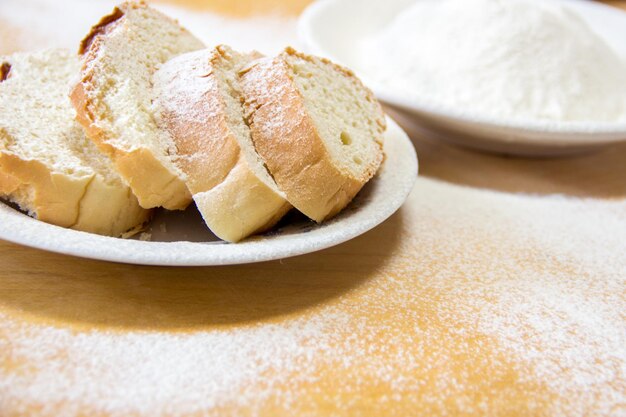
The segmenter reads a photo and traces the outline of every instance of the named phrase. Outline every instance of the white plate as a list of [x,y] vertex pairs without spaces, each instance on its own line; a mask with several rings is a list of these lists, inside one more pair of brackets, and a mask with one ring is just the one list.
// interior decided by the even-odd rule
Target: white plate
[[0,202],[0,238],[15,243],[59,253],[94,259],[135,264],[178,266],[194,266],[240,264],[278,259],[309,253],[339,244],[362,234],[380,224],[394,213],[405,201],[416,180],[418,164],[414,148],[408,137],[392,120],[388,118],[388,130],[385,136],[385,148],[386,159],[377,176],[367,184],[348,207],[338,216],[320,226],[295,213],[290,213],[284,221],[267,234],[251,238],[241,243],[229,244],[218,240],[205,226],[194,207],[184,212],[162,212],[151,222],[152,241],[112,238],[63,228],[38,221]]
[[[391,91],[359,68],[354,45],[363,37],[381,29],[415,0],[394,0],[390,1],[368,0],[320,0],[309,6],[299,20],[299,35],[305,47],[312,53],[324,56],[352,68],[382,101],[392,106],[444,139],[463,145],[489,151],[534,156],[545,156],[578,153],[626,140],[626,123],[602,123],[537,121],[526,123],[499,120],[471,114],[467,110],[434,105],[426,100],[414,100]],[[551,0],[560,3],[568,4],[582,16],[598,34],[607,40],[621,56],[626,57],[626,14],[617,9],[586,0]]]

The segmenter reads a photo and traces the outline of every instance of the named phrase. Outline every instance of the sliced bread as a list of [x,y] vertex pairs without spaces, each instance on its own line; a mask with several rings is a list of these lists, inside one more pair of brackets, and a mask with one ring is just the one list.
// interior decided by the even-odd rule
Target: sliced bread
[[383,136],[386,126],[382,109],[372,93],[349,71],[326,60],[300,53],[288,47],[284,52],[276,57],[257,60],[240,73],[240,82],[245,99],[246,115],[256,150],[264,161],[270,173],[291,204],[311,219],[320,222],[336,214],[350,202],[362,187],[377,171],[383,159]]
[[149,7],[144,2],[126,2],[117,7],[96,25],[82,42],[80,50],[82,65],[79,81],[74,88],[70,97],[76,109],[79,122],[84,126],[88,135],[113,161],[117,170],[132,189],[143,207],[148,208],[161,206],[170,209],[183,209],[191,202],[191,196],[186,186],[184,175],[174,162],[175,147],[170,137],[157,127],[152,111],[151,79],[158,66],[180,54],[203,48],[203,44],[174,20]]
[[244,120],[241,94],[238,82],[237,71],[250,62],[254,56],[240,54],[225,46],[219,46],[213,50],[203,50],[184,54],[164,64],[154,76],[154,92],[158,118],[161,126],[170,133],[177,147],[179,165],[187,177],[187,182],[197,206],[209,228],[221,239],[234,242],[271,227],[292,207],[278,188],[254,149],[249,129]]
[[117,236],[139,226],[147,220],[150,213],[140,207],[136,198],[115,171],[108,157],[100,153],[96,146],[85,136],[81,127],[76,123],[74,110],[67,95],[71,82],[79,71],[79,63],[75,55],[63,50],[50,50],[40,52],[0,57],[0,152],[0,196],[10,200],[36,218],[56,225],[99,234]]

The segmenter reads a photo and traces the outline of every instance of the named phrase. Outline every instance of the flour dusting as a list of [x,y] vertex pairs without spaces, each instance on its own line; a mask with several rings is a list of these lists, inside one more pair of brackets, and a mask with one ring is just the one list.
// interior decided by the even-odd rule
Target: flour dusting
[[138,331],[72,330],[19,320],[10,313],[1,313],[0,350],[4,363],[23,364],[4,370],[0,386],[0,406],[17,411],[26,404],[39,404],[48,415],[85,410],[116,416],[134,414],[156,416],[193,414],[218,415],[225,409],[247,415],[319,413],[323,410],[347,416],[375,397],[371,412],[404,415],[424,414],[609,416],[626,411],[626,298],[626,241],[625,204],[621,201],[597,201],[555,196],[514,195],[457,186],[422,178],[409,198],[400,224],[396,217],[398,246],[371,278],[349,293],[292,317],[243,325],[176,334]]

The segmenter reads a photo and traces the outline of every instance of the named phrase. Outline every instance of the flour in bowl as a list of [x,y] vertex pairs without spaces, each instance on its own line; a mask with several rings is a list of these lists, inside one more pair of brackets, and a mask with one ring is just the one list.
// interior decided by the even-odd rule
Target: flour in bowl
[[385,28],[362,41],[360,48],[360,66],[363,72],[393,91],[421,102],[491,119],[527,121],[535,120],[603,122],[626,121],[626,62],[570,8],[553,3],[522,0],[420,0],[402,12]]

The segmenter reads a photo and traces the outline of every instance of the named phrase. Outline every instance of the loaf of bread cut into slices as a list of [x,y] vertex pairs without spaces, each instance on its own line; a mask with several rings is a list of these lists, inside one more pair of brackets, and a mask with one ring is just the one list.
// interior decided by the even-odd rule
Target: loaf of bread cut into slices
[[275,58],[260,59],[241,72],[240,81],[245,99],[246,115],[256,150],[260,154],[274,179],[291,204],[311,219],[320,222],[336,214],[350,202],[362,187],[377,171],[383,159],[383,136],[386,126],[382,109],[372,93],[348,70],[340,67],[327,60],[303,54],[288,48]]
[[82,129],[75,120],[75,113],[68,97],[69,86],[79,70],[79,63],[75,55],[63,50],[49,50],[27,54],[17,54],[0,59],[0,195],[17,204],[31,215],[43,221],[78,230],[113,236],[118,236],[143,224],[149,218],[149,211],[141,208],[129,187],[124,184],[110,162],[84,134]]
[[175,142],[179,156],[178,163],[187,176],[187,184],[208,227],[221,239],[234,242],[271,227],[292,207],[278,188],[254,149],[249,129],[244,120],[241,92],[238,83],[238,71],[250,62],[254,56],[240,54],[225,46],[219,46],[213,50],[203,50],[184,54],[164,64],[154,77],[154,92],[159,124],[170,133]]
[[71,96],[79,121],[85,128],[89,137],[98,145],[101,150],[112,158],[117,170],[130,186],[143,207],[148,208],[161,206],[170,209],[184,209],[191,201],[191,196],[185,184],[184,175],[173,161],[175,150],[171,138],[157,126],[152,113],[151,78],[159,65],[180,54],[203,48],[203,44],[174,20],[149,7],[144,2],[126,2],[117,7],[96,25],[82,42],[80,50],[82,65],[80,80],[73,89]]

